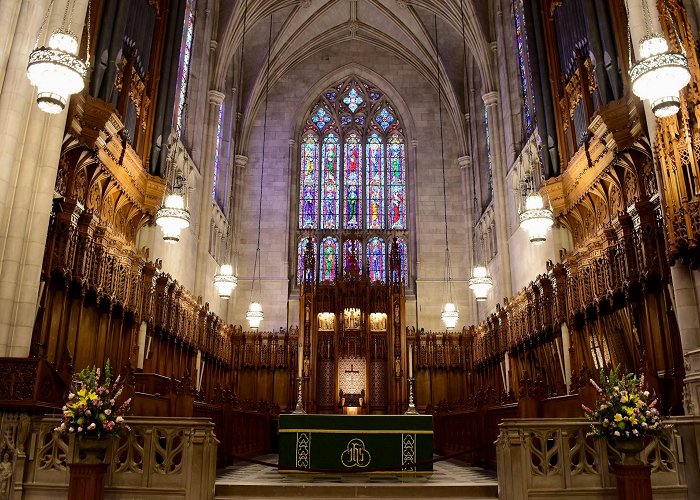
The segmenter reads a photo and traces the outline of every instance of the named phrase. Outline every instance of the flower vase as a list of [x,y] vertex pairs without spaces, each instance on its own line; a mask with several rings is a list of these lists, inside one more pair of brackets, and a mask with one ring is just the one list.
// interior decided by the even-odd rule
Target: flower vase
[[109,465],[105,462],[111,442],[109,438],[99,438],[95,436],[81,436],[77,438],[74,459],[69,465],[70,470],[67,500],[83,500],[87,499],[98,500],[104,499],[105,476]]
[[621,453],[622,458],[621,465],[643,465],[643,462],[640,460],[639,455],[645,446],[645,442],[644,437],[634,437],[636,438],[622,439],[617,439],[614,446],[617,451]]
[[80,463],[89,464],[103,464],[110,444],[110,439],[106,438],[102,438],[95,436],[82,436],[78,438],[77,446],[80,457]]

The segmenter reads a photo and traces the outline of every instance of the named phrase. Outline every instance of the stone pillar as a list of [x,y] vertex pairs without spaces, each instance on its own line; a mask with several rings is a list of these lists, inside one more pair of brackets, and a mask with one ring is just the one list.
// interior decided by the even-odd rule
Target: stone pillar
[[[39,110],[35,103],[35,89],[27,79],[26,68],[29,54],[34,47],[35,39],[49,2],[25,0],[20,3],[15,32],[9,35],[11,41],[0,101],[0,174],[0,356],[24,357],[29,355],[38,297],[40,276],[52,204],[56,176],[66,119],[66,111],[56,115],[50,115]],[[82,33],[88,0],[76,0],[72,29],[76,33]],[[66,3],[59,1],[54,6],[46,28],[49,33],[60,25]],[[2,18],[0,24],[8,22]]]
[[[474,204],[474,184],[472,174],[473,163],[470,156],[463,156],[458,159],[462,174],[462,184],[463,190],[465,218],[465,228],[466,262],[468,276],[470,276],[474,266],[476,257],[475,253],[474,236],[474,221],[476,216]],[[470,290],[467,299],[468,310],[466,312],[468,317],[464,319],[464,324],[475,324],[478,322],[476,302]]]
[[[234,159],[233,190],[234,193],[231,210],[229,211],[231,219],[229,223],[232,229],[229,243],[230,247],[229,252],[230,262],[234,267],[234,274],[238,276],[238,264],[240,256],[239,251],[240,231],[243,208],[244,197],[242,195],[243,177],[243,173],[248,163],[248,157],[243,155],[236,155]],[[230,305],[228,309],[227,320],[230,324],[234,324],[241,319],[234,316],[238,310],[237,305],[240,295],[234,293],[229,301]],[[247,300],[247,295],[243,293],[243,300]]]
[[488,114],[491,149],[493,188],[493,200],[496,223],[497,248],[501,280],[497,292],[502,297],[512,297],[512,285],[507,224],[507,210],[505,194],[505,172],[507,168],[507,157],[506,153],[504,131],[498,92],[492,91],[482,95]]
[[208,278],[214,278],[207,276],[207,271],[209,259],[209,250],[210,224],[212,211],[213,197],[212,193],[214,172],[214,165],[216,153],[216,141],[219,112],[225,98],[224,94],[216,90],[209,90],[209,104],[207,124],[205,136],[205,150],[201,166],[202,176],[201,196],[200,201],[196,268],[195,279],[195,295],[205,296],[206,287],[210,284]]

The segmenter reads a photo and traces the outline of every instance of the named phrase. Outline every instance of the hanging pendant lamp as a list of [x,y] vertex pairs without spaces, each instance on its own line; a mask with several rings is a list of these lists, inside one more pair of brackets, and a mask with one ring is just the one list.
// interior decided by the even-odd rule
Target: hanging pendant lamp
[[[37,86],[37,94],[36,101],[39,108],[46,113],[53,114],[60,113],[65,107],[70,96],[83,90],[89,65],[90,43],[90,22],[91,13],[90,2],[88,2],[86,60],[82,60],[78,56],[79,43],[76,35],[70,31],[70,27],[74,6],[74,2],[69,1],[66,5],[66,9],[61,27],[52,33],[46,46],[38,47],[39,40],[51,13],[52,1],[48,9],[37,36],[35,47],[29,55],[27,70],[27,75],[32,85]],[[70,16],[68,12],[70,7]]]
[[474,267],[472,274],[469,280],[469,287],[474,294],[477,302],[481,302],[486,301],[489,293],[493,286],[492,279],[488,273],[488,269],[484,266],[479,265]]
[[190,224],[190,213],[185,207],[185,199],[180,193],[174,192],[166,196],[161,207],[156,213],[156,224],[162,229],[163,235],[163,240],[167,243],[178,243],[182,230],[188,228]]
[[520,225],[528,234],[530,241],[535,244],[543,244],[546,240],[548,230],[554,225],[554,215],[552,210],[544,207],[544,201],[541,195],[537,191],[533,191],[526,197],[525,204],[525,209],[519,214]]
[[[655,115],[660,118],[674,115],[680,110],[680,92],[690,81],[691,77],[687,58],[684,52],[672,52],[664,35],[660,33],[651,33],[651,21],[647,0],[642,0],[646,33],[640,42],[639,52],[641,59],[636,65],[631,65],[631,46],[629,47],[630,57],[630,75],[633,93],[643,100],[648,100]],[[682,43],[678,40],[681,47]]]
[[258,274],[258,280],[260,289],[258,294],[262,294],[260,275],[260,249],[261,227],[262,207],[265,165],[265,158],[266,136],[269,93],[269,79],[271,52],[272,31],[273,21],[272,14],[270,14],[268,41],[267,60],[265,83],[265,99],[264,114],[261,169],[259,203],[257,244],[253,275],[253,279],[251,287],[251,302],[245,317],[249,323],[251,329],[255,330],[259,328],[260,324],[264,318],[263,308],[259,300],[253,300],[253,296],[255,287],[256,270]]
[[232,265],[228,264],[222,264],[219,271],[214,277],[214,285],[218,292],[220,298],[226,300],[230,298],[234,289],[237,287],[238,279],[234,274]]
[[452,300],[452,281],[448,233],[446,190],[445,160],[444,157],[444,139],[442,117],[442,97],[439,66],[440,57],[437,26],[437,17],[435,14],[434,19],[434,27],[436,54],[436,80],[438,88],[439,119],[440,131],[442,172],[443,192],[444,223],[445,233],[445,295],[446,300],[441,312],[441,318],[445,326],[446,330],[454,330],[459,319],[459,312],[457,307]]

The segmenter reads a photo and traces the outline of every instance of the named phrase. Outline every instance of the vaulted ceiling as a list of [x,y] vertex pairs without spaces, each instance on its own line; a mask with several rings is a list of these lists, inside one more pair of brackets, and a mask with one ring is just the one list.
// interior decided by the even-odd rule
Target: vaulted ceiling
[[[270,14],[273,18],[270,69],[271,86],[298,62],[333,45],[358,40],[388,52],[403,60],[436,87],[435,18],[437,22],[440,56],[440,77],[446,108],[457,122],[465,109],[464,96],[465,74],[472,71],[481,83],[482,91],[495,90],[495,70],[492,65],[490,7],[494,2],[482,0],[246,0],[222,0],[218,17],[218,39],[214,87],[226,91],[227,77],[234,73],[234,87],[238,84],[241,44],[244,44],[242,98],[246,108],[244,116],[259,105],[263,96]],[[244,24],[246,35],[243,40]]]

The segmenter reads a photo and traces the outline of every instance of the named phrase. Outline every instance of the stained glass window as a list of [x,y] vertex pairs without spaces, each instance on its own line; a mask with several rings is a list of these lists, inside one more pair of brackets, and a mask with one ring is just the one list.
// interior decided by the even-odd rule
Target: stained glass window
[[384,150],[381,138],[375,133],[374,133],[368,138],[366,147],[367,177],[367,192],[366,196],[367,202],[367,223],[366,227],[369,229],[384,229],[384,182],[385,178],[384,167]]
[[486,106],[484,106],[484,117],[485,139],[486,144],[487,166],[488,173],[489,191],[489,196],[492,196],[493,189],[492,166],[491,146],[489,124],[488,111]]
[[371,238],[367,244],[367,250],[368,272],[370,280],[374,282],[379,281],[385,281],[385,268],[386,262],[385,253],[385,244],[382,238],[376,237]]
[[322,239],[320,254],[320,268],[319,279],[322,281],[335,281],[337,273],[338,247],[337,239],[329,236]]
[[349,260],[350,256],[354,254],[356,260],[359,267],[360,273],[362,272],[362,244],[360,240],[345,240],[343,247],[343,271],[348,273],[349,267]]
[[176,98],[175,107],[173,115],[173,128],[177,137],[181,137],[182,122],[189,79],[189,72],[191,59],[194,28],[195,0],[187,0],[185,6],[184,22],[180,52],[180,57],[178,69],[178,75],[175,94]]
[[357,91],[353,86],[350,90],[347,96],[342,100],[350,110],[353,114],[364,101],[362,97],[358,93]]
[[346,229],[360,229],[361,221],[362,193],[362,151],[360,138],[357,134],[353,132],[346,138],[344,154],[345,159],[344,174],[345,194],[344,198],[345,210],[344,224]]
[[215,148],[215,158],[213,182],[212,193],[214,198],[220,206],[224,206],[220,199],[221,190],[220,187],[221,166],[223,162],[222,155],[223,157],[223,147],[224,109],[224,104],[222,103],[219,107],[219,113],[217,123],[217,128]]
[[339,229],[339,181],[338,177],[339,169],[339,143],[338,138],[335,134],[331,133],[323,139],[322,154],[321,182],[322,190],[321,225],[323,229]]
[[401,279],[405,281],[407,276],[408,269],[407,254],[407,246],[405,241],[401,238],[397,238],[400,259],[401,265]]
[[385,107],[376,115],[375,120],[382,128],[386,132],[387,130],[395,119],[389,110]]
[[[315,255],[318,281],[338,280],[340,273],[347,273],[351,254],[355,255],[359,273],[376,281],[386,282],[389,264],[388,243],[395,236],[404,235],[401,239],[402,278],[406,279],[408,247],[405,236],[407,225],[407,197],[406,142],[400,117],[384,94],[369,83],[351,77],[327,88],[308,111],[300,141],[299,199],[299,220],[296,237],[298,257],[303,251],[301,240],[312,237],[318,253]],[[303,272],[303,260],[297,260],[297,275]]]
[[389,191],[389,229],[396,230],[401,230],[406,229],[405,196],[406,192],[405,183],[405,144],[401,137],[397,135],[393,135],[389,140],[388,145]]
[[312,116],[312,120],[317,126],[322,132],[324,128],[330,120],[330,115],[327,110],[323,106],[319,106],[316,111],[316,113]]
[[[304,265],[306,248],[309,238],[305,237],[300,240],[298,245],[297,272],[297,284],[300,285],[304,278],[305,265]],[[314,249],[314,257],[316,252],[316,241],[312,238],[311,242]]]
[[301,168],[300,199],[300,214],[299,225],[300,229],[316,229],[317,214],[316,205],[318,181],[318,139],[309,133],[304,139],[302,143]]
[[523,24],[522,23],[522,17],[523,7],[522,0],[514,0],[514,11],[515,27],[521,80],[522,94],[524,110],[525,125],[528,132],[532,132],[533,128],[528,87],[528,76],[529,72],[526,63],[527,48],[526,44],[527,42]]

